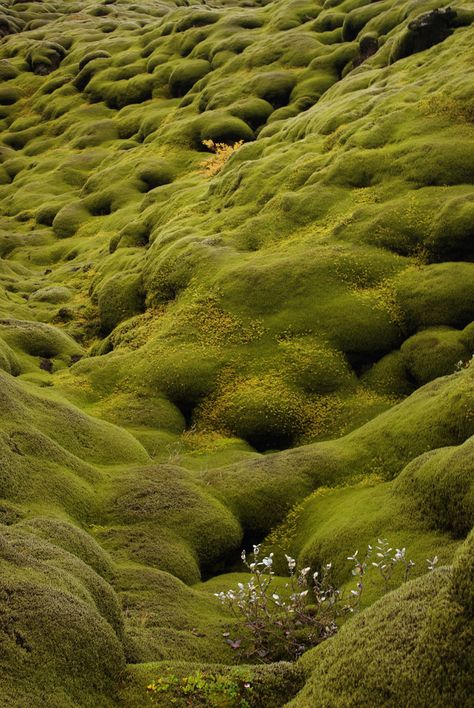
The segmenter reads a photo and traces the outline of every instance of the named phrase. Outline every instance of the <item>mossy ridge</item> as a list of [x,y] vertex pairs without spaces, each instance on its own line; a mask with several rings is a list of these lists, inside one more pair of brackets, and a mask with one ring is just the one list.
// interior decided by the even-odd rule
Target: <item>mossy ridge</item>
[[[164,264],[160,264],[160,278],[165,277],[165,281],[162,285],[159,279],[146,279],[145,284],[145,288],[156,290],[158,283],[162,289],[163,287],[164,293],[162,294],[155,293],[160,297],[172,297],[176,297],[176,294],[180,294],[182,290],[187,288],[189,284],[190,278],[192,278],[192,273],[181,274],[177,274],[178,278],[178,282],[176,282],[176,277],[174,274],[170,277],[166,272]],[[380,303],[380,292],[371,292],[367,288],[364,293],[364,298],[366,298],[368,302]],[[356,358],[359,356],[357,352],[354,353],[349,349],[353,346],[351,342],[346,342],[341,340],[341,342],[336,343],[340,346],[343,346],[347,348],[352,357],[355,353]],[[406,392],[406,382],[401,381],[397,391],[394,391],[395,394],[402,395]],[[370,314],[367,310],[365,313],[361,312],[361,322],[366,328],[367,324],[366,317]],[[152,231],[152,238],[155,245],[157,242],[157,237]],[[356,367],[361,366],[358,361],[354,360]],[[104,277],[107,272],[107,276],[110,277],[110,271],[108,272],[104,270]],[[150,229],[145,227],[144,233],[148,233]],[[388,343],[384,345],[386,351],[390,345]],[[301,208],[301,199],[298,202],[298,208]],[[167,268],[171,267],[172,271],[173,269],[171,262]],[[148,294],[148,299],[155,296]],[[445,321],[441,320],[442,325],[447,323]],[[190,252],[189,256],[186,252],[187,259],[192,254]],[[393,387],[398,383],[394,380]],[[159,249],[155,249],[153,251],[155,254]],[[108,329],[109,325],[106,325],[104,329]],[[290,206],[291,208],[291,201],[288,199]],[[197,273],[195,273],[193,277],[197,277]],[[390,303],[386,303],[388,308]],[[146,239],[150,238],[147,234]],[[412,247],[417,248],[416,244]],[[230,287],[227,283],[226,288]],[[367,178],[363,176],[364,181]],[[150,255],[152,252],[152,248],[150,250]],[[403,316],[403,307],[401,313]],[[381,323],[376,326],[380,327]],[[341,331],[340,338],[342,335],[342,329]],[[373,324],[377,324],[375,320]],[[112,274],[113,272],[113,266],[112,268]],[[271,205],[273,208],[274,204]]]
[[472,399],[473,395],[472,380],[474,370],[472,365],[456,374],[439,379],[421,388],[405,400],[339,440],[312,444],[220,469],[206,471],[205,477],[238,518],[249,535],[261,538],[272,529],[293,505],[318,486],[331,486],[353,478],[375,473],[385,480],[394,479],[413,458],[428,451],[448,445],[460,445],[473,434]]
[[75,556],[21,529],[2,527],[1,538],[2,560],[1,602],[3,611],[2,634],[2,697],[6,705],[19,705],[26,700],[43,701],[46,697],[51,705],[90,705],[91,700],[102,706],[113,705],[119,677],[125,666],[121,640],[121,615],[116,597],[110,585]]
[[301,662],[309,674],[309,679],[301,693],[287,705],[295,708],[315,702],[325,706],[337,701],[349,706],[357,705],[368,700],[394,705],[414,694],[421,705],[440,705],[453,699],[462,705],[469,701],[472,670],[472,656],[468,649],[472,639],[472,583],[470,593],[464,591],[472,576],[472,532],[469,539],[461,546],[452,566],[421,577],[388,595],[342,629],[338,635],[320,647],[307,653]]
[[[415,530],[417,554],[431,542],[446,542],[445,530],[464,535],[470,520],[468,464],[459,445],[472,433],[470,371],[434,383],[341,440],[261,457],[240,439],[219,436],[216,418],[206,414],[217,400],[226,404],[228,427],[256,443],[260,411],[270,404],[274,422],[257,443],[264,451],[277,445],[274,419],[290,432],[283,445],[311,439],[313,418],[299,419],[299,404],[323,408],[320,431],[326,438],[342,432],[346,416],[360,423],[462,360],[470,353],[473,298],[470,236],[472,103],[467,79],[472,45],[469,8],[457,6],[458,17],[439,45],[405,58],[407,24],[442,4],[331,2],[326,9],[302,3],[273,2],[261,7],[178,7],[173,4],[80,5],[78,16],[57,0],[40,8],[30,3],[7,9],[0,19],[2,91],[0,97],[0,192],[6,235],[0,235],[1,317],[23,321],[21,337],[9,331],[0,352],[4,468],[8,474],[2,518],[55,540],[60,530],[47,527],[73,519],[92,530],[116,560],[151,564],[146,580],[167,598],[161,606],[129,577],[120,588],[130,599],[129,659],[142,661],[182,653],[192,661],[218,661],[220,639],[193,637],[194,615],[189,608],[184,628],[175,614],[168,619],[174,631],[161,643],[157,618],[174,595],[199,606],[217,633],[221,615],[159,567],[193,583],[203,568],[216,573],[227,552],[262,536],[315,487],[375,471],[389,480],[418,455],[449,444],[452,448],[412,463],[395,483],[405,500],[426,511],[435,530]],[[150,519],[135,523],[136,502],[162,472],[144,469],[149,457],[132,436],[147,440],[148,452],[162,462],[185,442],[179,461],[189,468],[162,475],[167,487]],[[198,172],[205,138],[248,141],[210,183]],[[183,518],[173,506],[173,496],[191,501],[197,521],[183,532]],[[101,567],[106,561],[66,531],[69,547]],[[47,330],[47,357],[27,350],[43,323],[56,326]],[[43,292],[63,282],[74,295],[64,306]],[[437,461],[456,464],[456,490],[438,472]],[[72,366],[74,360],[95,336],[95,356]],[[248,392],[253,381],[266,394],[259,409]],[[443,618],[434,618],[438,640],[452,635]],[[454,528],[450,504],[459,498],[464,513]],[[467,583],[460,566],[454,595],[464,597]],[[227,392],[247,385],[246,406],[240,393],[229,407]],[[128,428],[133,435],[94,420],[91,413]],[[108,686],[86,700],[108,702]],[[436,497],[428,500],[425,485],[436,478]],[[420,665],[444,660],[432,649]],[[63,705],[68,699],[59,688],[49,699]],[[224,467],[230,445],[239,464]],[[192,78],[177,88],[173,81],[188,70]],[[273,403],[279,385],[285,393],[283,407]],[[330,367],[331,376],[316,375],[313,365]],[[215,558],[202,548],[216,539]],[[429,342],[437,339],[436,356],[430,361]],[[63,396],[76,402],[88,416],[64,402]],[[347,309],[355,310],[354,323],[347,323]],[[369,522],[361,540],[375,531]],[[214,528],[222,515],[226,528]],[[125,298],[115,287],[126,284]],[[40,524],[28,520],[45,514]]]

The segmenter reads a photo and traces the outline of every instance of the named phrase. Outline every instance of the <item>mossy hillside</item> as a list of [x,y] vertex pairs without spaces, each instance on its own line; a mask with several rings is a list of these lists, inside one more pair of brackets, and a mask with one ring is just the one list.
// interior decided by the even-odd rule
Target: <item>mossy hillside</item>
[[374,474],[386,481],[395,478],[411,460],[426,452],[448,445],[460,445],[473,434],[472,399],[472,380],[473,370],[471,366],[451,376],[439,379],[421,388],[405,400],[339,440],[308,445],[215,470],[207,470],[203,476],[238,517],[247,533],[261,538],[273,528],[292,506],[316,487],[328,486]]
[[[96,508],[92,485],[100,479],[100,472],[94,465],[113,463],[118,449],[128,463],[143,461],[147,459],[146,453],[133,437],[108,424],[91,419],[77,409],[58,400],[54,395],[38,392],[35,386],[22,384],[7,374],[0,371],[1,382],[2,452],[2,497],[20,504],[30,504],[30,509],[47,507],[57,508],[60,517],[64,511],[75,519],[90,519]],[[108,448],[103,444],[108,440]]]
[[[346,559],[356,551],[363,557],[369,544],[375,548],[378,539],[387,539],[392,548],[406,547],[409,559],[414,561],[415,565],[411,572],[411,578],[426,573],[426,559],[435,547],[441,565],[450,563],[459,544],[447,533],[443,533],[442,523],[427,524],[425,515],[417,509],[411,498],[396,493],[393,483],[382,483],[368,480],[355,486],[347,485],[339,489],[321,488],[292,510],[283,524],[272,531],[266,542],[275,553],[278,568],[286,568],[283,553],[285,549],[298,559],[301,566],[308,566],[321,572],[324,565],[332,562],[334,579],[338,584],[353,588],[350,562]],[[362,607],[369,605],[386,591],[384,581],[377,571],[370,567],[364,586]],[[403,582],[403,572],[398,568],[389,582],[389,588],[393,589]]]
[[[304,679],[303,671],[297,666],[288,662],[266,665],[247,665],[230,667],[221,663],[195,663],[182,661],[167,661],[141,664],[130,668],[129,676],[121,695],[126,704],[133,708],[143,705],[143,696],[147,694],[147,686],[162,679],[165,683],[169,676],[182,681],[189,677],[212,675],[220,676],[229,681],[231,687],[227,694],[223,691],[217,700],[232,700],[232,684],[241,685],[246,682],[252,688],[244,698],[250,699],[255,706],[266,706],[270,701],[273,706],[283,706],[300,688]],[[176,705],[185,705],[186,694],[179,694],[172,689],[161,694],[159,692],[153,695],[152,700],[155,705],[162,706],[169,705],[169,700],[174,700]]]
[[[375,253],[362,250],[371,262],[367,275],[344,273],[344,288],[339,277],[329,278],[324,290],[333,297],[308,309],[305,291],[295,293],[294,306],[285,311],[275,299],[278,317],[265,312],[263,319],[277,338],[291,324],[326,341],[328,331],[339,333],[331,343],[335,357],[343,352],[357,374],[392,349],[415,330],[404,331],[404,308],[386,282],[426,243],[435,260],[458,257],[434,246],[452,209],[442,209],[433,234],[424,217],[431,204],[462,200],[467,203],[469,126],[468,113],[457,109],[463,95],[462,56],[470,41],[464,27],[469,15],[460,15],[449,38],[427,52],[428,62],[416,67],[416,54],[393,64],[387,71],[393,90],[381,92],[374,78],[387,53],[369,58],[355,71],[347,71],[358,49],[352,46],[359,33],[378,31],[380,44],[389,46],[415,14],[411,7],[396,8],[390,3],[378,13],[369,6],[321,10],[271,6],[229,16],[219,10],[198,12],[192,21],[182,9],[149,27],[142,38],[132,24],[124,26],[121,38],[108,36],[106,53],[101,46],[101,27],[108,34],[111,11],[103,21],[93,12],[90,20],[97,23],[85,52],[81,35],[76,29],[64,45],[65,53],[51,77],[32,72],[17,78],[33,95],[55,153],[36,152],[32,130],[43,130],[35,117],[27,125],[21,117],[21,98],[12,105],[16,112],[7,135],[17,135],[14,152],[4,155],[7,173],[15,176],[15,191],[6,185],[7,213],[26,219],[53,194],[59,208],[51,222],[58,235],[84,236],[63,257],[91,261],[101,258],[106,233],[113,238],[137,215],[145,224],[130,241],[119,239],[125,249],[142,248],[127,263],[111,260],[100,267],[92,294],[97,301],[103,334],[147,303],[184,297],[192,280],[214,272],[225,312],[241,316],[240,293],[222,268],[222,257],[214,259],[215,244],[205,252],[195,246],[222,230],[221,202],[226,203],[223,257],[241,259],[242,248],[259,250],[239,267],[238,277],[248,292],[254,280],[251,266],[268,259],[268,249],[300,236],[296,227],[328,217],[321,234],[339,239],[347,232],[366,243],[376,216],[423,192],[422,213],[408,210],[409,225],[419,222],[417,239],[407,246],[396,244],[398,224],[379,223],[378,232],[394,234],[388,240],[375,242],[403,258],[386,256],[386,272],[374,274]],[[288,101],[294,114],[312,103],[302,87],[318,81],[319,71],[322,76],[315,110],[304,111],[289,131],[283,117],[273,122],[271,135],[257,139],[258,159],[232,159],[228,169],[213,182],[204,209],[185,210],[190,201],[199,202],[208,189],[196,170],[202,138],[220,139],[213,126],[222,125],[221,139],[250,138],[250,133],[232,136],[232,117],[245,122],[246,115],[231,113],[240,100],[259,101],[277,113]],[[431,85],[421,83],[395,121],[387,122],[408,71],[446,77],[444,93],[427,98]],[[423,137],[435,132],[453,167],[434,156],[432,176],[406,168],[406,155],[418,155]],[[274,257],[284,283],[291,269],[310,293],[319,274],[309,278],[301,260],[316,232],[312,228],[287,264],[277,248]],[[171,76],[195,68],[210,70],[193,84],[181,103],[170,96]],[[371,82],[370,112],[352,121],[350,129],[331,124],[331,117],[349,100],[355,113],[367,96],[367,81]],[[143,155],[150,166],[150,148],[158,161],[189,166],[191,173],[174,169],[162,178],[150,180],[149,167],[139,167]],[[113,277],[133,278],[144,267],[143,294],[134,288],[117,303]],[[7,40],[9,63],[28,57],[29,45],[13,35]],[[249,377],[255,376],[260,362],[241,352]],[[348,332],[341,313],[348,306],[359,312]],[[324,34],[344,26],[342,37],[336,38],[337,52]],[[465,135],[463,155],[452,147],[462,130]],[[69,83],[76,72],[90,72],[89,79]],[[185,316],[181,335],[193,339]],[[454,66],[451,49],[454,41],[459,48]],[[255,203],[261,216],[248,219]],[[81,314],[73,309],[72,316],[81,327]],[[71,277],[58,262],[55,272]],[[404,396],[406,389],[402,381],[395,394]],[[196,236],[192,246],[186,238],[191,229]],[[273,279],[268,285],[274,295],[279,289]],[[261,436],[255,429],[247,434],[248,439]],[[310,435],[310,418],[301,426]],[[239,404],[234,403],[230,415],[236,417]],[[71,156],[70,146],[85,152]],[[367,418],[378,410],[367,405]],[[18,162],[18,152],[25,152],[24,163]],[[248,303],[251,316],[255,314],[255,303]],[[299,438],[294,433],[288,438],[293,445]],[[272,447],[271,431],[264,446]],[[450,325],[443,316],[436,325]],[[462,236],[464,226],[452,225]],[[200,295],[188,292],[190,302]],[[111,185],[112,174],[121,185]],[[231,48],[222,55],[221,44]],[[100,163],[100,173],[90,174]],[[69,210],[78,216],[69,221]],[[290,419],[283,424],[295,428]]]
[[169,573],[138,564],[120,565],[117,569],[117,576],[114,584],[124,612],[126,637],[124,646],[128,662],[135,664],[151,661],[164,660],[173,661],[177,656],[188,661],[220,661],[232,662],[232,651],[223,640],[222,634],[226,629],[230,617],[212,595],[202,591],[200,586],[191,588]]
[[[105,522],[101,537],[106,546],[109,542],[117,553],[126,558],[166,570],[188,583],[197,582],[200,578],[200,569],[207,570],[220,559],[230,554],[238,552],[242,538],[242,533],[239,523],[226,507],[213,496],[212,489],[207,490],[198,477],[170,465],[155,466],[120,475],[114,474],[104,500]],[[158,536],[161,543],[155,542]]]
[[[472,194],[472,98],[469,80],[473,16],[469,4],[455,3],[456,17],[444,18],[439,32],[419,33],[420,15],[442,6],[441,2],[332,2],[323,7],[306,2],[178,7],[171,3],[66,6],[57,0],[43,6],[27,3],[2,9],[0,60],[0,312],[1,316],[0,381],[3,471],[1,517],[16,536],[32,535],[48,567],[47,590],[72,591],[96,618],[109,594],[93,571],[113,583],[121,599],[125,623],[124,651],[127,661],[229,662],[231,653],[221,637],[227,616],[204,586],[185,586],[234,566],[241,546],[260,540],[317,486],[350,485],[302,502],[309,514],[295,536],[312,564],[335,561],[383,533],[413,551],[419,573],[425,556],[448,562],[470,523],[472,367],[464,368],[472,352],[473,279],[470,222]],[[91,668],[93,690],[67,678],[54,650],[42,690],[60,705],[116,702],[116,669],[98,661]],[[436,665],[452,636],[442,603],[426,626],[428,655],[415,659],[424,672],[432,655]],[[216,176],[208,180],[200,163],[210,156],[202,140],[245,141]],[[108,625],[81,619],[92,632],[91,649],[103,641],[103,659],[117,656]],[[32,698],[26,673],[4,692],[14,706]],[[140,666],[132,700],[144,703],[149,672]],[[370,489],[354,486],[362,477],[375,475],[382,480]],[[458,563],[456,591],[464,599],[467,583]],[[231,579],[225,574],[210,581],[225,591]],[[79,624],[70,645],[81,645],[85,630]],[[276,705],[272,685],[261,701]],[[27,598],[17,616],[26,624]],[[341,547],[334,542],[334,529],[343,534]],[[458,614],[460,636],[467,624]]]
[[469,701],[472,670],[472,657],[467,648],[472,641],[472,606],[468,593],[459,592],[460,587],[466,588],[472,575],[472,539],[468,539],[461,548],[452,566],[415,580],[388,595],[342,629],[338,636],[306,655],[302,662],[310,677],[304,689],[289,705],[304,706],[314,702],[324,705],[336,701],[350,706],[369,700],[395,704],[408,695],[415,695],[421,704],[441,705],[444,701],[453,699],[461,704]]
[[29,700],[40,702],[46,699],[51,706],[77,705],[113,705],[118,680],[125,665],[121,641],[121,618],[117,599],[110,585],[75,556],[22,530],[2,526],[2,573],[1,590],[2,620],[1,634],[2,652],[2,698],[6,705],[19,705]]
[[457,536],[465,536],[473,525],[472,516],[474,512],[473,501],[473,441],[470,437],[464,444],[453,448],[447,448],[427,453],[412,461],[397,478],[395,485],[395,492],[403,496],[419,508],[428,524],[435,528],[446,530]]

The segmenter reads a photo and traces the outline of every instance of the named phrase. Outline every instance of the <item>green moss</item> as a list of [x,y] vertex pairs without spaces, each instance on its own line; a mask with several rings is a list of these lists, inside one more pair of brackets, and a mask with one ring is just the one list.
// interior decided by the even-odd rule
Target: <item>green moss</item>
[[40,537],[70,553],[76,556],[97,573],[106,579],[110,579],[113,575],[111,560],[101,547],[89,534],[77,527],[65,522],[41,517],[37,517],[23,521],[19,527],[25,530],[30,534]]
[[397,278],[395,285],[397,297],[404,312],[410,331],[415,331],[421,328],[443,325],[461,328],[467,325],[471,321],[472,307],[474,302],[473,269],[472,264],[466,263],[448,263],[430,265],[422,269],[408,269]]
[[0,339],[0,369],[10,374],[16,376],[20,373],[21,369],[20,364],[17,358],[13,349],[2,339]]
[[[192,589],[188,584],[234,567],[240,550],[280,526],[293,504],[301,504],[290,540],[298,556],[315,566],[330,560],[345,583],[345,556],[382,534],[414,551],[416,575],[435,551],[447,563],[472,522],[469,437],[473,434],[472,366],[466,366],[474,348],[471,225],[472,139],[472,11],[462,6],[432,41],[436,2],[326,0],[323,7],[305,0],[210,8],[169,3],[67,5],[57,0],[52,4],[16,4],[0,11],[0,315],[0,516],[26,553],[1,574],[14,584],[21,619],[29,600],[61,624],[67,594],[73,624],[54,627],[49,619],[6,639],[13,658],[0,692],[12,705],[116,705],[121,632],[117,601],[106,581],[114,582],[125,610],[124,650],[129,661],[232,662],[232,650],[221,640],[229,617],[212,596],[212,588],[227,588],[226,574]],[[344,704],[346,699],[368,705],[389,700],[395,682],[394,705],[418,699],[433,706],[449,685],[457,705],[466,701],[452,676],[457,660],[462,668],[466,583],[465,558],[456,567],[459,578],[426,620],[423,642],[407,637],[408,650],[385,659],[391,634],[380,638],[382,650],[363,640],[373,667],[381,651],[382,689],[350,665],[337,683],[345,648],[314,681],[323,691],[305,703]],[[271,682],[257,698],[264,705],[279,705],[300,680],[284,667],[269,667]],[[210,180],[203,172],[204,140],[244,144]],[[408,599],[391,604],[395,619],[409,606],[416,609],[400,626],[415,625],[426,609]],[[144,666],[128,700],[146,701]],[[56,657],[64,644],[66,658],[77,644],[80,672]],[[41,648],[31,671],[23,638]],[[396,682],[387,665],[406,661]],[[382,592],[376,585],[366,595],[368,605]],[[392,632],[385,614],[376,631]],[[442,679],[427,677],[430,661]]]
[[71,299],[72,295],[71,291],[67,288],[62,286],[50,286],[48,287],[39,289],[32,293],[30,297],[31,301],[46,302],[57,304],[66,302]]
[[232,144],[241,140],[247,141],[253,139],[253,133],[250,127],[241,119],[232,115],[219,111],[213,111],[205,114],[197,121],[199,141],[196,146],[202,146],[203,140],[212,140],[216,143]]
[[114,329],[118,323],[142,311],[144,306],[144,294],[143,294],[141,277],[132,275],[122,275],[118,274],[111,277],[102,284],[98,294],[98,303],[101,326],[104,332],[107,333]]
[[144,183],[146,190],[150,190],[172,182],[174,178],[174,171],[172,166],[164,160],[157,160],[141,165],[137,172],[138,178]]
[[[231,687],[226,694],[216,696],[216,700],[226,700],[233,695],[233,681],[238,686],[247,682],[251,688],[248,693],[253,705],[260,707],[271,704],[276,707],[284,706],[300,687],[303,681],[303,672],[295,665],[285,662],[263,666],[244,665],[237,667],[231,667],[218,663],[193,663],[180,660],[144,664],[140,666],[130,667],[128,678],[123,692],[124,700],[133,708],[142,705],[143,697],[147,692],[147,686],[161,678],[173,677],[184,680],[188,677],[210,674],[219,676],[228,681]],[[172,690],[161,695],[157,693],[152,699],[156,705],[165,706],[172,700],[180,707],[188,698]],[[230,700],[241,700],[231,697]]]
[[442,329],[429,328],[407,339],[401,347],[401,356],[409,378],[418,386],[436,378],[454,372],[458,365],[463,365],[471,358],[471,352],[464,345],[461,340],[461,334],[457,331],[446,328]]
[[0,88],[0,106],[7,106],[11,105],[15,103],[20,99],[21,95],[19,91],[13,87],[5,86]]
[[52,222],[52,226],[55,234],[60,238],[66,238],[74,235],[83,223],[84,223],[90,218],[90,214],[81,200],[76,202],[73,202],[61,208],[55,216]]
[[2,696],[13,705],[18,705],[27,700],[41,701],[47,698],[51,705],[72,704],[85,705],[97,699],[105,701],[105,705],[112,705],[118,678],[124,667],[123,651],[116,633],[107,619],[118,618],[118,605],[111,588],[83,563],[57,547],[41,541],[36,537],[3,527],[1,537],[1,554],[2,576],[0,595],[3,619],[0,634],[2,645]]
[[221,425],[231,433],[247,441],[257,450],[280,449],[290,446],[304,431],[308,424],[309,414],[305,409],[303,397],[286,385],[284,381],[268,376],[262,379],[254,378],[238,382],[228,390],[224,389],[220,396],[209,404],[203,414],[206,423],[210,422],[213,428]]
[[288,103],[290,95],[295,85],[296,81],[294,77],[291,73],[277,72],[270,72],[257,75],[253,80],[251,84],[251,90],[260,98],[271,104],[274,108],[278,108],[284,106]]
[[296,707],[312,703],[323,704],[335,701],[351,706],[369,701],[399,703],[408,695],[416,695],[418,701],[437,706],[453,698],[463,704],[469,695],[471,664],[467,648],[471,639],[470,621],[463,616],[458,605],[446,599],[446,591],[450,584],[449,572],[440,571],[432,575],[427,575],[392,593],[346,625],[335,638],[308,653],[303,660],[305,668],[312,672],[304,689],[289,705]]
[[433,260],[463,260],[468,261],[472,259],[472,226],[474,219],[474,200],[468,195],[450,200],[439,213],[426,243]]
[[264,124],[273,111],[273,106],[267,101],[257,98],[250,98],[246,99],[242,99],[229,107],[229,112],[236,117],[241,119],[254,130]]
[[3,58],[0,62],[0,78],[4,81],[12,80],[18,76],[18,70],[8,61]]
[[198,81],[208,74],[211,68],[209,62],[201,59],[195,59],[182,62],[174,68],[169,78],[169,89],[171,96],[176,97],[184,96],[194,85]]
[[[183,471],[169,466],[161,466],[125,476],[119,484],[116,480],[110,506],[113,511],[113,519],[124,524],[122,533],[126,538],[128,525],[130,532],[131,556],[137,555],[138,560],[170,571],[187,581],[195,582],[199,577],[193,577],[196,561],[205,570],[227,553],[238,548],[241,537],[240,526],[232,514],[205,489],[193,483]],[[161,546],[155,547],[153,529],[161,529],[162,541]],[[137,552],[136,543],[140,538],[142,533],[143,551],[148,554],[147,558]],[[193,559],[186,568],[186,560],[194,555]],[[179,564],[183,570],[176,573]]]
[[82,350],[80,346],[63,332],[52,326],[40,323],[11,319],[0,320],[0,330],[5,341],[12,347],[32,357],[50,359],[60,359],[66,362],[70,363],[73,356],[82,354]]
[[458,536],[466,535],[472,527],[474,510],[472,474],[473,456],[473,442],[472,438],[457,448],[448,448],[426,454],[416,459],[405,468],[396,481],[395,489],[397,493],[401,493],[415,504],[432,527],[450,531]]

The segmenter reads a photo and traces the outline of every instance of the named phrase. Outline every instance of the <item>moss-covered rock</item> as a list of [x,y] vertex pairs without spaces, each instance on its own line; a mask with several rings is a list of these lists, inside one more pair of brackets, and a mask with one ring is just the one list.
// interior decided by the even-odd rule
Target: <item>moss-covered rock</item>
[[47,701],[52,705],[70,704],[85,705],[95,700],[104,701],[104,706],[113,704],[118,679],[124,668],[124,655],[119,639],[111,624],[119,620],[119,608],[112,589],[87,566],[56,546],[39,541],[37,537],[3,527],[1,535],[1,554],[2,576],[0,594],[2,610],[1,642],[2,646],[2,695],[9,705],[19,705],[26,700]]
[[120,322],[142,311],[144,307],[144,294],[142,288],[142,282],[140,276],[126,275],[116,274],[103,283],[98,294],[98,300],[99,314],[102,328],[105,333],[110,332]]
[[[472,639],[472,619],[466,611],[468,607],[459,603],[460,596],[453,598],[453,571],[441,570],[431,575],[427,575],[386,596],[358,618],[349,622],[335,638],[307,654],[302,662],[311,675],[304,689],[289,705],[297,707],[315,703],[323,705],[336,701],[348,706],[357,705],[361,702],[397,703],[412,695],[423,705],[440,705],[445,701],[454,700],[462,704],[469,700],[472,669],[472,659],[468,647]],[[472,572],[472,553],[466,548],[462,559],[463,569],[456,563],[455,587],[459,587],[460,577],[467,579]]]

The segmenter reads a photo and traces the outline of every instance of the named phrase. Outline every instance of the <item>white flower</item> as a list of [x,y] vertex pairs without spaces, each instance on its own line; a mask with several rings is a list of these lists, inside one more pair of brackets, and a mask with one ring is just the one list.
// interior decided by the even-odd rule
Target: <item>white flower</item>
[[266,567],[271,567],[273,562],[271,555],[262,559],[262,564]]
[[294,558],[285,554],[285,557],[287,561],[288,567],[291,571],[292,570],[296,567],[296,562]]

